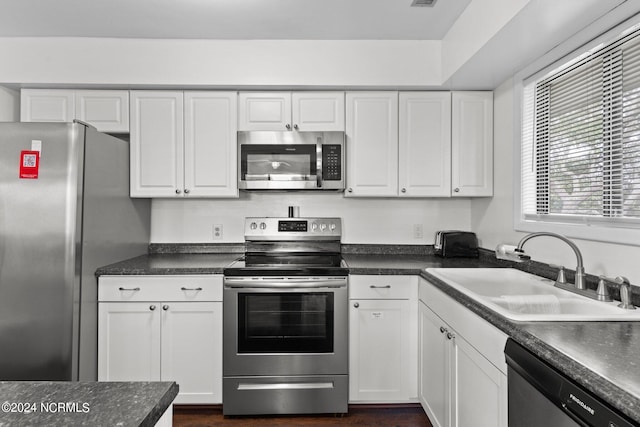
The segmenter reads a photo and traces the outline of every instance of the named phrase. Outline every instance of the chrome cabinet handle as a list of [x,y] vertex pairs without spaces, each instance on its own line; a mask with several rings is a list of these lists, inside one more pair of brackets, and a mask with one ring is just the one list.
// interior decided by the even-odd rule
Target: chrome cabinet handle
[[350,193],[354,192],[353,191],[352,187],[351,189],[350,187],[347,191]]
[[406,193],[407,192],[406,188],[402,188],[401,191],[402,193]]
[[192,288],[188,288],[183,286],[181,289],[183,291],[202,291],[203,289],[202,287]]
[[287,130],[291,130],[291,125],[290,124],[286,124],[286,128]]
[[370,288],[373,289],[388,289],[392,287],[389,285],[370,285]]
[[169,305],[163,305],[163,307],[162,307],[164,311],[167,311],[169,309]]
[[180,189],[176,189],[175,192],[177,194],[181,194],[181,190]]
[[294,129],[297,130],[299,129],[299,126],[296,124],[294,124]]
[[358,304],[357,302],[352,305],[356,308],[360,307],[359,306],[359,302]]
[[184,189],[184,193],[187,194],[191,191],[188,189]]
[[122,291],[134,291],[132,292],[140,291],[140,287],[130,288],[119,287],[119,290]]
[[154,311],[156,308],[156,306],[154,305],[152,305],[148,308],[152,311]]
[[450,340],[455,338],[455,335],[453,333],[449,332],[448,331],[446,335],[447,339],[449,339]]
[[445,329],[442,325],[439,329],[441,333],[445,333],[447,331],[446,328]]
[[457,193],[461,191],[460,190],[459,188],[455,188],[454,191],[455,192]]

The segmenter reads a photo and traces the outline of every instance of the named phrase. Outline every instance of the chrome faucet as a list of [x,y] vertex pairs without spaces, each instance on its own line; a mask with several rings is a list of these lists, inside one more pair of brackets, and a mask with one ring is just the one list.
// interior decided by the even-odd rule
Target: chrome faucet
[[548,232],[538,232],[529,234],[523,237],[518,244],[515,250],[522,259],[525,255],[522,247],[527,241],[535,237],[545,236],[558,238],[568,244],[574,252],[577,258],[577,265],[575,275],[575,282],[574,287],[580,290],[584,290],[586,289],[584,268],[582,255],[578,247],[574,243],[564,236],[559,234]]

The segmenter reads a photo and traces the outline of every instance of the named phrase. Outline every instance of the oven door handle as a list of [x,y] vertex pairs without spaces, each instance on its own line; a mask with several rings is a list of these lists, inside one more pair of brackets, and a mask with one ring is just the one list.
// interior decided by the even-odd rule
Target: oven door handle
[[334,281],[329,280],[309,281],[280,281],[276,280],[264,281],[257,281],[248,279],[246,280],[234,280],[231,284],[227,281],[225,284],[225,288],[240,289],[252,288],[263,289],[267,288],[271,289],[278,288],[288,288],[286,289],[295,288],[311,289],[324,288],[345,288],[347,284],[346,280]]

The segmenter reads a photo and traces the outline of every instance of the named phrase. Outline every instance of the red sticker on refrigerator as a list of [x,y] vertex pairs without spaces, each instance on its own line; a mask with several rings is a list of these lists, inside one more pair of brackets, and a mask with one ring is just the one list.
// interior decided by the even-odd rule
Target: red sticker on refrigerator
[[39,170],[39,151],[33,151],[23,150],[20,154],[20,158],[19,179],[37,179]]

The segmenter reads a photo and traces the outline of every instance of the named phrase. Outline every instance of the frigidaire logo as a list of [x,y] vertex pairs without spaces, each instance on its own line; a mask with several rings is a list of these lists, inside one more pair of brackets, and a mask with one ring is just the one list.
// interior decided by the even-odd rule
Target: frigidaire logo
[[570,399],[572,400],[585,410],[589,412],[592,416],[595,415],[595,411],[589,406],[577,397],[571,393],[570,394]]

